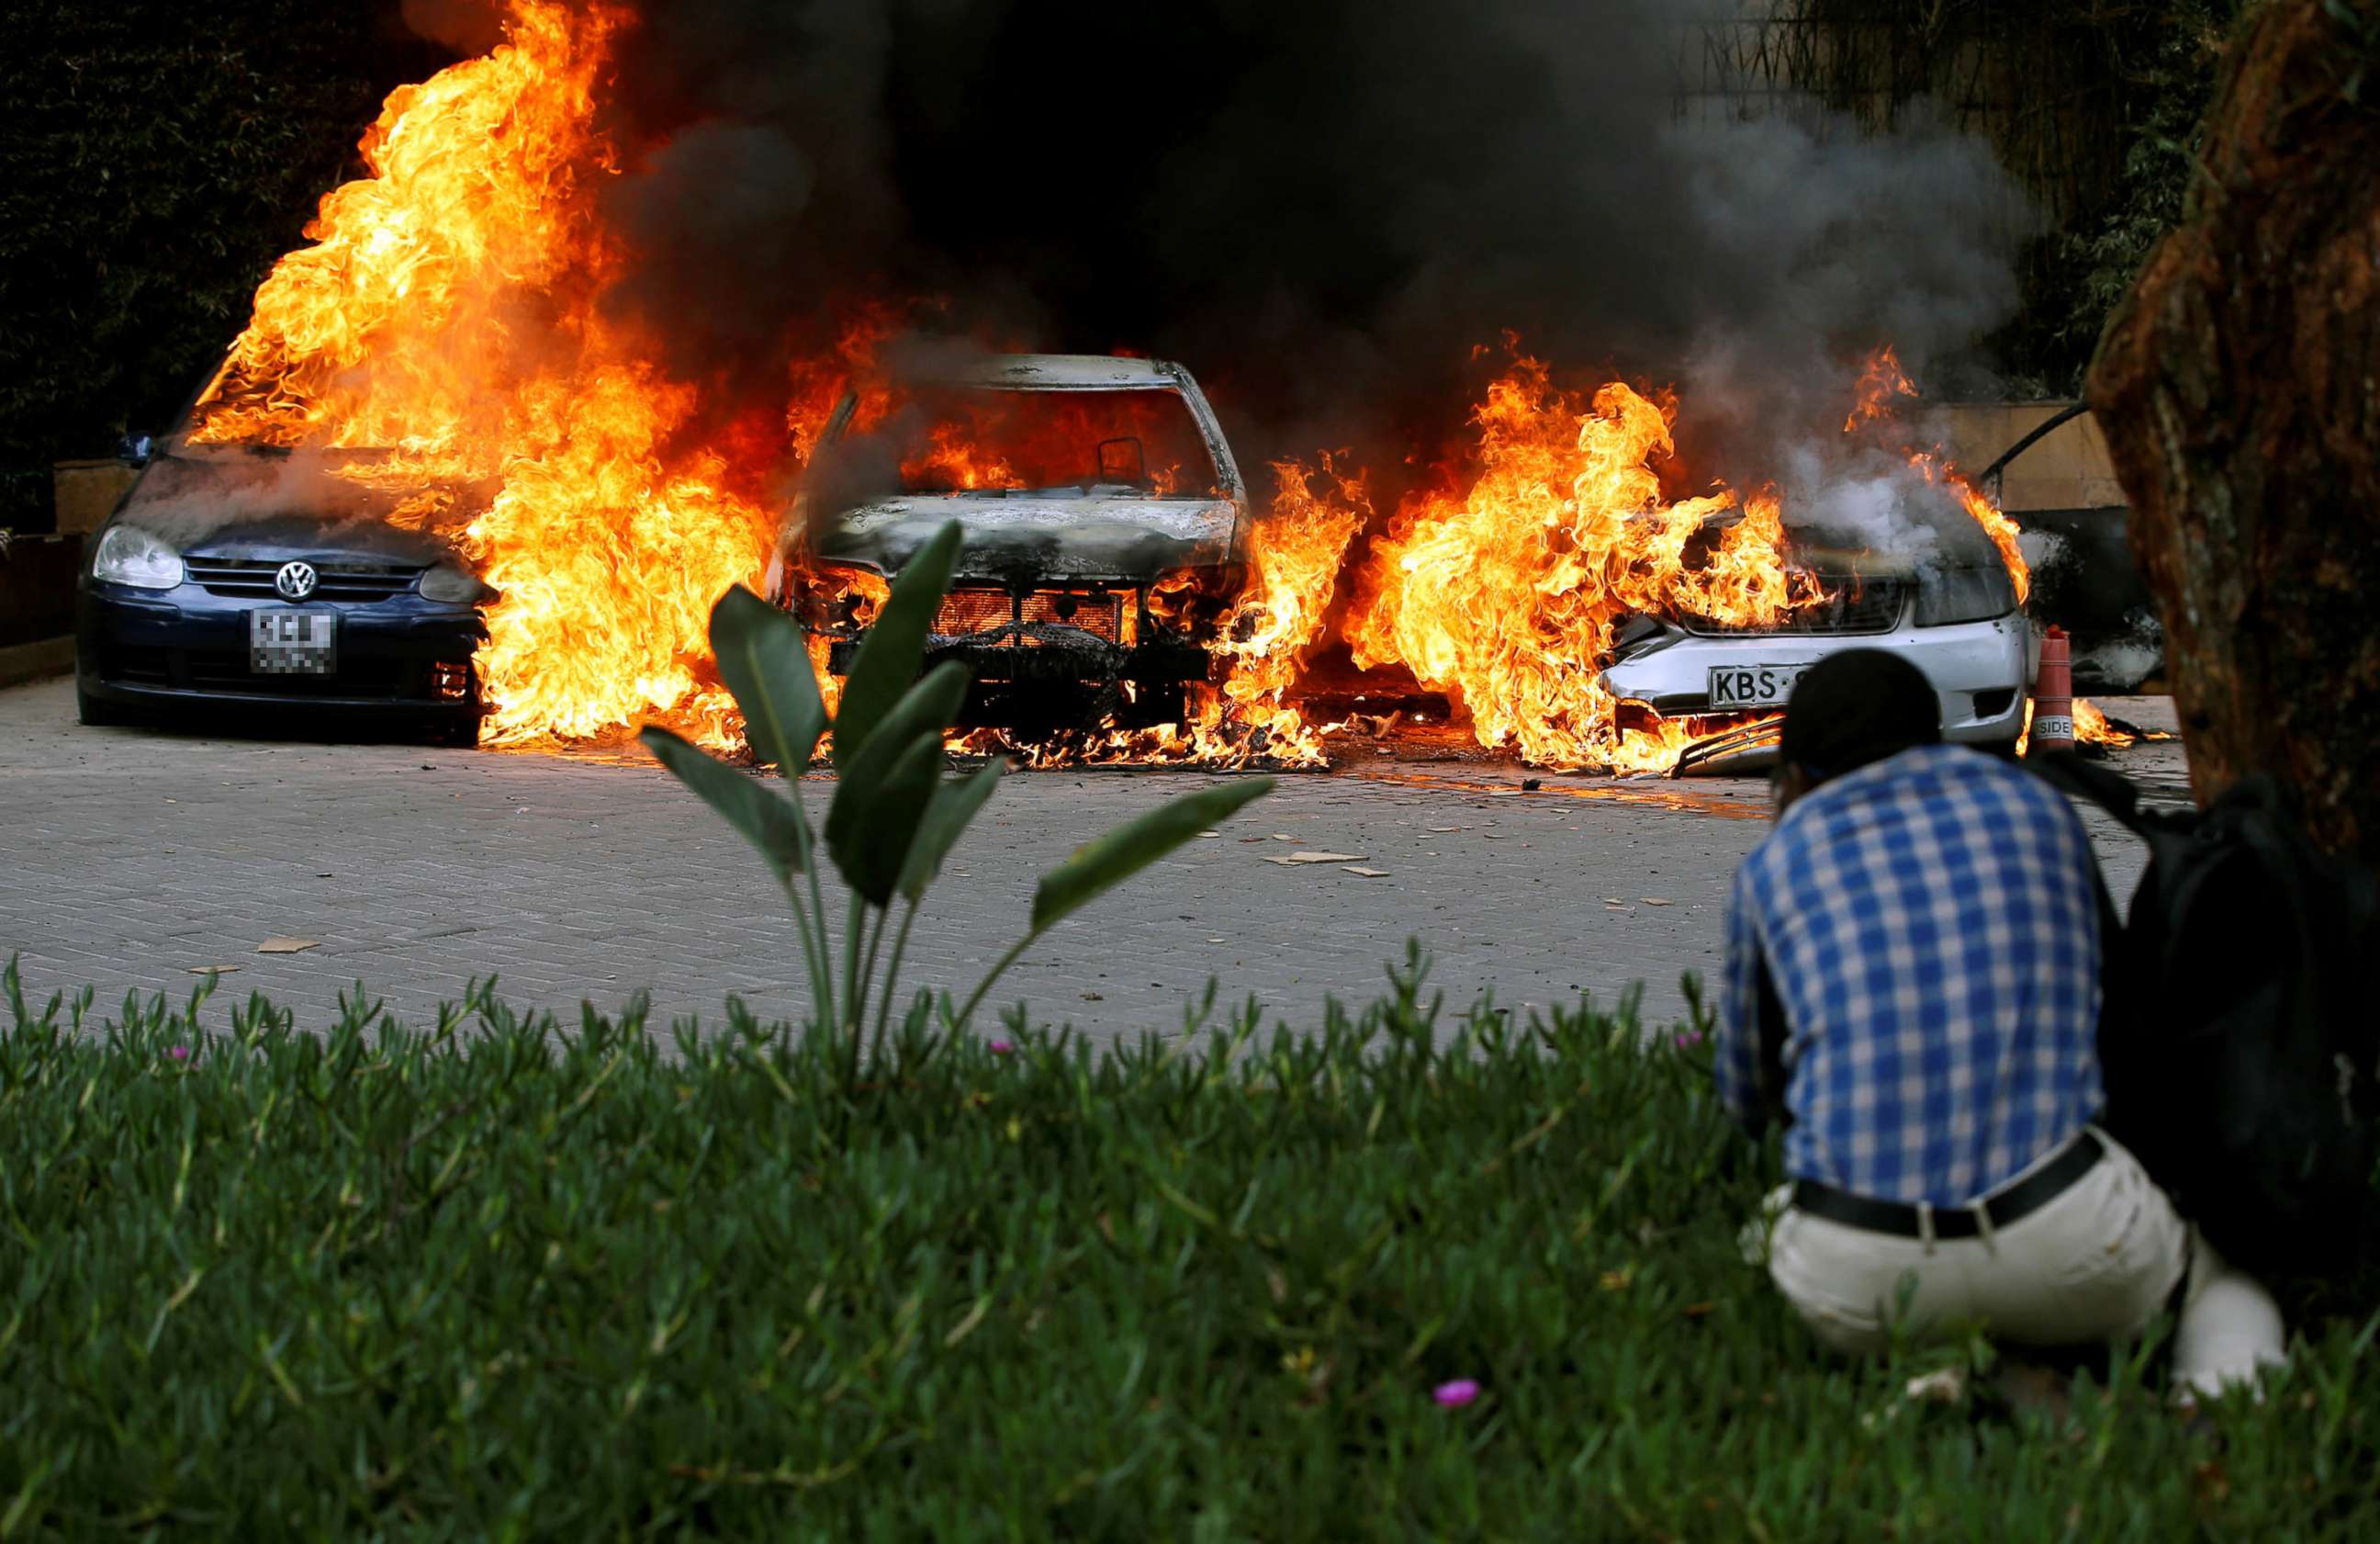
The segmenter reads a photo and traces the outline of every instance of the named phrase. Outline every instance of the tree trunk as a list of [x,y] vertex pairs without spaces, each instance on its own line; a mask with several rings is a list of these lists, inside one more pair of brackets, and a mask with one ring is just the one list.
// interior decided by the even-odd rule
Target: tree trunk
[[2380,867],[2380,0],[2271,0],[2232,46],[2206,128],[2201,176],[2180,224],[2154,251],[2104,333],[2086,388],[2131,505],[2130,540],[2163,611],[2168,666],[2202,804],[2251,771],[2268,771],[2299,791],[2315,839]]

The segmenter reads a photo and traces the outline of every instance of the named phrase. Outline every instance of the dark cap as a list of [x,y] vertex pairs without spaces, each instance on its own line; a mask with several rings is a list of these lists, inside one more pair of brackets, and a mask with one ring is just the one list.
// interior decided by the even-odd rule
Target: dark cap
[[1918,746],[1939,743],[1941,736],[1938,699],[1924,674],[1898,654],[1870,648],[1830,655],[1802,675],[1790,696],[1779,748],[1782,760],[1822,782]]

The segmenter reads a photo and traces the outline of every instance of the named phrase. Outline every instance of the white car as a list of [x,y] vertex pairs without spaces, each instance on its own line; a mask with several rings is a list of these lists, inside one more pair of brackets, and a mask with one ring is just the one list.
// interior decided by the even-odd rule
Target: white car
[[[2022,732],[2034,641],[2007,569],[1980,530],[1972,541],[1956,532],[1935,561],[1914,566],[1882,564],[1872,553],[1803,553],[1830,593],[1828,601],[1760,629],[1639,615],[1622,627],[1603,683],[1622,703],[1623,726],[1631,711],[1649,710],[1666,719],[1780,711],[1800,673],[1832,653],[1871,648],[1898,653],[1922,671],[1937,692],[1945,740],[2004,751],[2011,751]],[[1678,771],[1749,771],[1774,759],[1774,728],[1716,738],[1688,753]]]

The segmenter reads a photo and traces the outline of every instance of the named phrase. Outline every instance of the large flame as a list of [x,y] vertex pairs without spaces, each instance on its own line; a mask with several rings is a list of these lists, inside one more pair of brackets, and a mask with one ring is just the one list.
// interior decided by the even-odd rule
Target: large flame
[[1273,464],[1278,487],[1268,516],[1252,523],[1248,547],[1249,577],[1218,646],[1230,666],[1221,691],[1232,721],[1261,732],[1268,754],[1285,760],[1318,765],[1323,759],[1318,734],[1288,699],[1322,629],[1349,547],[1372,517],[1372,505],[1361,473],[1346,471],[1338,458],[1326,454],[1311,468],[1292,459]]
[[[596,187],[620,167],[598,101],[629,11],[602,0],[509,0],[503,45],[392,94],[361,144],[369,175],[325,196],[304,249],[284,257],[257,293],[253,317],[198,408],[196,441],[347,450],[334,472],[403,490],[469,488],[473,517],[453,535],[499,593],[478,662],[494,743],[600,736],[659,717],[720,745],[737,736],[732,704],[706,666],[705,618],[722,589],[760,580],[773,535],[767,479],[807,465],[847,394],[855,432],[880,425],[898,405],[872,361],[915,308],[878,299],[847,308],[826,347],[787,363],[784,400],[732,415],[653,363],[664,352],[606,300],[633,259],[597,208]],[[1458,704],[1478,741],[1550,766],[1660,769],[1718,722],[1667,723],[1615,701],[1600,682],[1619,626],[1633,612],[1757,627],[1823,598],[1817,581],[1789,564],[1779,499],[1766,488],[1666,497],[1677,402],[1613,382],[1587,394],[1562,387],[1544,362],[1518,356],[1472,415],[1473,443],[1354,561],[1374,512],[1366,475],[1342,456],[1277,462],[1275,496],[1244,521],[1245,589],[1221,614],[1211,685],[1193,687],[1187,722],[1149,731],[1094,730],[1032,756],[1322,762],[1322,732],[1304,721],[1297,688],[1337,603],[1358,665],[1398,664]],[[941,423],[908,473],[957,489],[999,486],[1036,473],[1003,457],[1034,450],[1031,437],[991,454],[980,424]],[[1998,542],[2022,594],[2029,582],[2011,522],[1933,454],[1910,452],[1912,464],[1959,498]],[[1893,399],[1915,393],[1888,349],[1872,358],[1846,432],[1888,433]],[[1161,459],[1145,474],[1170,489],[1173,469]]]
[[594,209],[595,184],[616,162],[597,123],[596,91],[627,13],[613,6],[513,0],[501,47],[393,93],[361,146],[370,175],[327,194],[307,233],[313,245],[283,258],[258,292],[253,318],[200,405],[194,440],[375,449],[344,474],[403,484],[478,482],[494,491],[458,541],[499,592],[478,664],[492,712],[486,736],[496,743],[601,734],[650,716],[674,719],[715,743],[732,737],[731,703],[700,669],[706,614],[719,591],[759,572],[771,521],[722,449],[682,442],[699,402],[692,386],[665,378],[649,362],[659,350],[607,314],[602,299],[626,257]]
[[[1729,624],[1761,626],[1823,597],[1816,582],[1786,565],[1779,506],[1766,491],[1742,500],[1730,489],[1671,502],[1663,495],[1658,466],[1671,456],[1676,404],[1612,382],[1585,397],[1557,386],[1544,363],[1524,356],[1489,390],[1475,415],[1477,444],[1455,482],[1409,500],[1370,557],[1366,597],[1348,627],[1358,665],[1395,662],[1459,701],[1482,746],[1512,746],[1533,763],[1633,771],[1667,767],[1693,736],[1684,726],[1624,733],[1615,699],[1601,683],[1618,626],[1630,613],[1692,614]],[[1689,545],[1701,536],[1705,549],[1689,561]]]

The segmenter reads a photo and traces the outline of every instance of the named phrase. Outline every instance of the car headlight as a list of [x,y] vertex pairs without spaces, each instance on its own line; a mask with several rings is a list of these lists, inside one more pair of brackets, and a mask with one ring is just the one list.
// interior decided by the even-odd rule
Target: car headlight
[[109,528],[100,540],[92,560],[91,576],[95,579],[149,590],[170,590],[181,584],[185,577],[182,557],[157,535],[135,527],[119,525]]
[[480,579],[459,566],[450,564],[440,564],[425,571],[419,583],[419,593],[426,599],[442,603],[456,604],[477,602],[489,591]]
[[2018,605],[2012,581],[2005,566],[1996,561],[1987,565],[1955,567],[1927,567],[1920,572],[1915,623],[1922,627],[1988,620],[2008,614]]

